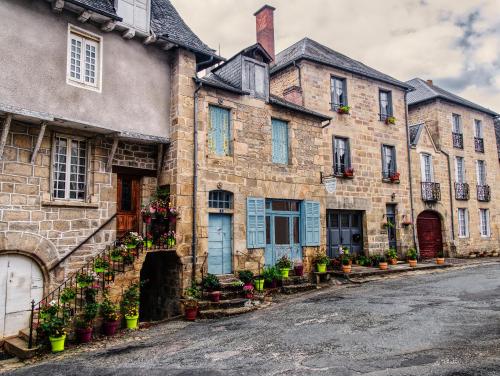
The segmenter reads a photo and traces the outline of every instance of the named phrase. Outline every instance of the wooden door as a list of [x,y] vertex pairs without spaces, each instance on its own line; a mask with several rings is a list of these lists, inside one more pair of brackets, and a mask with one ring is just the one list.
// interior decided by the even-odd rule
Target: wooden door
[[140,220],[140,177],[132,175],[118,174],[117,185],[117,238],[122,236],[129,231],[139,232]]
[[442,250],[442,240],[441,221],[437,213],[430,211],[424,211],[417,217],[417,229],[420,252],[420,256],[423,258],[432,258],[436,257],[438,251]]
[[355,211],[333,210],[327,210],[327,242],[328,256],[332,258],[339,256],[339,246],[348,247],[351,254],[361,254],[363,250],[362,216],[362,212]]
[[230,274],[232,271],[232,247],[231,224],[231,216],[224,214],[209,214],[208,255],[208,272],[215,275]]

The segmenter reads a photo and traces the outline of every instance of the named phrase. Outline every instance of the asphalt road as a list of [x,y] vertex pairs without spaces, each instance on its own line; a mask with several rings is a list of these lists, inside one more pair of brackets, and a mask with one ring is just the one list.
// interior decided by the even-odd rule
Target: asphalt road
[[299,296],[246,315],[215,321],[201,321],[194,323],[170,322],[133,334],[127,343],[117,343],[104,349],[71,355],[14,371],[11,375],[101,375],[292,375],[442,375],[453,376],[480,375],[500,375],[500,263],[422,275],[405,276],[357,285],[334,287]]

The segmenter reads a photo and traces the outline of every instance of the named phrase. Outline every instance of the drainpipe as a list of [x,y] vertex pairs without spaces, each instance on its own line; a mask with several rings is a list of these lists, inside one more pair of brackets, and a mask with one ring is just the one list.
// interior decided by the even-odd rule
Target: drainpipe
[[407,98],[408,90],[406,90],[404,94],[405,112],[405,124],[407,144],[408,159],[408,174],[410,193],[410,201],[411,221],[413,225],[412,227],[413,245],[417,250],[419,255],[419,250],[417,246],[415,225],[416,226],[415,220],[414,209],[414,204],[413,185],[412,180],[411,157],[411,149],[409,133],[408,124],[408,111]]
[[439,151],[447,157],[448,177],[449,189],[450,205],[451,215],[450,213],[451,225],[451,238],[454,243],[455,238],[454,225],[454,209],[453,200],[454,200],[452,187],[451,166],[450,159],[450,155],[446,152],[442,150]]
[[193,98],[194,100],[194,117],[193,140],[193,191],[192,198],[193,202],[192,207],[192,280],[194,284],[196,277],[197,249],[197,197],[198,175],[198,131],[197,127],[198,119],[198,95],[203,83],[199,82],[194,92]]

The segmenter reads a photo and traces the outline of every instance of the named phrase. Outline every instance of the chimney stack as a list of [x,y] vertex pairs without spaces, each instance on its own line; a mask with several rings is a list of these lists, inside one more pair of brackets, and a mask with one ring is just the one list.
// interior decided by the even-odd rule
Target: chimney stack
[[427,83],[432,86],[433,84],[433,80],[427,79]]
[[256,26],[257,42],[261,44],[274,61],[275,57],[274,32],[274,12],[275,8],[269,5],[265,5],[253,14],[256,18]]

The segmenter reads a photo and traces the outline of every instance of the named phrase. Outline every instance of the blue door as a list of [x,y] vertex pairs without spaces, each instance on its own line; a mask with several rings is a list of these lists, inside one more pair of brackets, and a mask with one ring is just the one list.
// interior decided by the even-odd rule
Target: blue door
[[223,214],[209,214],[208,252],[208,272],[215,275],[228,274],[232,273],[232,243],[231,220],[231,215]]

